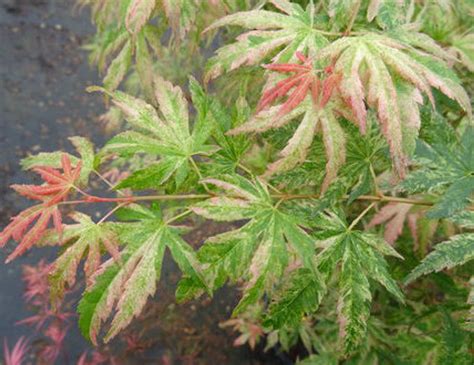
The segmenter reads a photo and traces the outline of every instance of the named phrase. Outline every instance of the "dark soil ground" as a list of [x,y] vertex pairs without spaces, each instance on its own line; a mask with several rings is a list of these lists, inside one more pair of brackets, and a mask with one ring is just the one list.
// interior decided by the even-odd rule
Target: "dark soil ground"
[[[86,11],[73,11],[74,4],[73,0],[0,0],[0,226],[4,227],[10,218],[28,204],[9,189],[10,184],[31,181],[31,175],[21,171],[18,163],[23,156],[40,151],[71,150],[67,137],[77,135],[86,136],[99,146],[106,140],[97,118],[103,110],[102,101],[98,95],[90,95],[85,92],[86,86],[100,83],[94,68],[88,65],[86,53],[81,48],[93,30]],[[173,305],[174,285],[178,277],[174,264],[166,264],[158,294],[147,310],[146,319],[135,326],[132,331],[145,334],[151,349],[139,354],[132,353],[121,359],[124,363],[163,364],[203,364],[207,365],[236,364],[284,364],[280,360],[262,352],[253,352],[247,347],[233,348],[232,343],[236,335],[219,328],[218,323],[227,319],[236,298],[236,292],[228,288],[220,291],[212,301],[205,299],[184,305]],[[11,345],[21,336],[28,336],[31,340],[36,336],[29,327],[14,325],[18,321],[31,315],[22,300],[23,286],[21,279],[21,267],[25,264],[36,264],[42,257],[51,260],[55,253],[53,249],[36,249],[7,266],[0,263],[0,341],[7,337]],[[74,322],[67,339],[63,356],[58,360],[58,364],[75,364],[81,353],[92,348],[81,337]],[[197,246],[205,236],[215,233],[218,228],[210,224],[190,233],[187,240]],[[12,244],[0,252],[0,261],[4,261],[5,257],[12,248]]]

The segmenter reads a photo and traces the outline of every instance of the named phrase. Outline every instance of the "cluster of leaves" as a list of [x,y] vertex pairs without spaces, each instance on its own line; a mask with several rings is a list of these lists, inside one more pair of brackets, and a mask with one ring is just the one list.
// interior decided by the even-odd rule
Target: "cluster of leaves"
[[[228,282],[242,286],[242,296],[228,325],[244,331],[235,344],[249,341],[252,346],[266,333],[270,346],[279,342],[287,349],[301,339],[311,356],[302,364],[373,363],[469,363],[468,342],[472,337],[472,291],[465,305],[474,255],[472,196],[474,189],[474,128],[471,114],[472,78],[465,71],[472,68],[471,29],[464,14],[473,8],[444,1],[346,0],[314,1],[176,1],[89,1],[98,30],[92,54],[103,68],[112,57],[102,88],[90,88],[105,93],[128,124],[97,153],[85,139],[73,138],[81,158],[56,152],[27,157],[22,164],[42,176],[44,185],[12,186],[22,195],[42,202],[20,213],[0,235],[2,247],[11,238],[20,243],[7,260],[16,258],[34,245],[59,244],[62,251],[50,270],[51,294],[56,301],[74,284],[83,259],[86,287],[79,305],[79,325],[85,337],[97,345],[103,327],[107,327],[104,342],[112,339],[140,314],[149,298],[155,295],[166,248],[183,274],[176,291],[178,302],[212,294]],[[191,76],[186,90],[159,76],[156,57],[169,47],[161,39],[166,27],[173,29],[172,41],[194,42],[204,48],[198,33],[210,34],[225,26],[239,26],[250,30],[231,41],[233,34],[220,30],[218,38],[225,43],[209,60],[203,84],[214,83],[207,89]],[[206,221],[233,222],[234,229],[207,239],[196,253],[182,237],[187,225]],[[63,223],[61,208],[77,204],[115,203],[114,208],[97,222],[77,209]],[[428,25],[434,14],[445,5],[452,31],[462,32],[444,38]],[[91,171],[109,184],[116,197],[95,196],[84,191]],[[133,55],[140,80],[138,89],[126,85],[127,93],[116,90],[129,71]],[[131,173],[112,184],[100,173],[111,166]],[[216,79],[223,78],[237,93],[224,93]],[[264,85],[258,100],[249,90],[255,85]],[[72,191],[79,193],[79,201],[66,201]],[[406,220],[411,235],[404,233]]]

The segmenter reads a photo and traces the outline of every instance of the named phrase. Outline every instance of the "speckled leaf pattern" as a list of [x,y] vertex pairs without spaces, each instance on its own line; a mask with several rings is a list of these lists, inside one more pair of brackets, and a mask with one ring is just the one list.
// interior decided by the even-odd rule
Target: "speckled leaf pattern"
[[152,166],[145,168],[146,174],[138,172],[121,182],[121,187],[130,187],[136,189],[142,189],[146,187],[157,187],[167,181],[174,175],[177,186],[187,177],[191,170],[190,160],[197,154],[208,155],[214,151],[215,147],[205,144],[212,128],[203,128],[201,123],[196,123],[192,132],[190,131],[188,111],[188,104],[181,89],[158,76],[154,79],[154,95],[159,106],[158,110],[144,101],[119,91],[111,93],[99,88],[91,88],[90,91],[104,91],[110,95],[114,103],[123,113],[131,129],[121,133],[112,138],[104,148],[104,152],[113,152],[125,155],[133,155],[139,153],[144,153],[162,157],[159,161]]
[[411,173],[406,180],[399,185],[399,189],[410,193],[438,191],[436,192],[443,192],[438,202],[428,212],[427,216],[430,218],[443,218],[451,216],[459,212],[467,206],[471,200],[474,192],[474,127],[468,126],[464,132],[461,141],[452,145],[447,145],[437,144],[430,146],[424,142],[419,142],[417,147],[416,156],[418,157],[420,168]]
[[102,252],[104,248],[115,261],[119,261],[120,257],[119,250],[116,240],[116,235],[114,231],[114,223],[109,223],[95,224],[87,215],[76,212],[71,216],[78,224],[67,225],[64,229],[63,233],[58,239],[70,244],[60,256],[54,261],[50,274],[51,296],[55,299],[61,298],[64,292],[65,286],[72,288],[76,281],[77,272],[80,262],[87,251],[87,256],[84,265],[84,270],[87,283],[90,283],[91,278],[101,264],[102,258]]
[[[250,305],[256,303],[266,292],[270,292],[273,285],[279,282],[289,262],[289,247],[294,250],[305,267],[312,272],[313,280],[320,281],[313,262],[315,247],[309,235],[301,228],[302,222],[275,208],[265,185],[257,180],[253,182],[238,176],[228,176],[223,180],[207,180],[207,182],[224,190],[229,196],[212,198],[194,206],[194,212],[209,219],[228,221],[246,219],[251,219],[242,228],[210,238],[207,242],[199,251],[198,256],[204,267],[204,273],[211,288],[216,289],[221,286],[229,279],[234,281],[243,276],[249,278],[242,299],[235,309],[234,314],[240,313]],[[183,298],[199,294],[199,287],[188,280],[184,280],[181,284]]]
[[400,257],[393,248],[376,236],[358,231],[347,230],[347,224],[341,217],[334,213],[329,212],[321,214],[316,224],[327,231],[321,240],[321,244],[324,248],[318,255],[317,259],[319,271],[328,279],[337,271],[338,264],[342,265],[338,279],[339,283],[339,292],[338,313],[340,330],[339,334],[342,339],[344,350],[348,354],[354,352],[358,347],[365,335],[372,297],[370,289],[369,278],[379,282],[400,302],[404,302],[404,297],[396,282],[390,275],[383,255],[388,255]]
[[97,337],[103,322],[112,316],[113,318],[107,334],[104,339],[107,343],[124,328],[141,312],[149,297],[154,295],[156,288],[156,283],[160,277],[162,262],[165,248],[169,249],[174,260],[183,273],[206,289],[198,262],[190,246],[179,236],[174,227],[166,225],[157,212],[141,207],[131,208],[137,214],[133,217],[142,217],[138,222],[122,223],[118,240],[126,245],[121,254],[120,262],[106,261],[99,269],[93,277],[93,283],[85,292],[79,306],[80,319],[79,324],[84,336],[90,339],[93,343],[97,343]]
[[435,246],[434,251],[424,258],[422,262],[413,270],[405,280],[407,284],[426,274],[452,268],[468,262],[474,258],[474,234],[467,233],[453,236],[447,241],[440,243]]
[[217,77],[224,73],[245,65],[255,65],[261,62],[265,57],[275,54],[277,50],[281,49],[275,56],[274,61],[279,62],[288,62],[296,60],[295,51],[304,49],[308,45],[310,54],[314,54],[319,47],[325,45],[328,41],[314,28],[314,5],[310,4],[305,10],[297,4],[284,0],[271,0],[270,2],[282,13],[265,10],[255,10],[232,14],[220,19],[211,25],[207,30],[212,30],[222,26],[235,25],[252,30],[239,36],[236,43],[224,46],[217,51],[217,55],[211,59],[206,78],[209,80]]

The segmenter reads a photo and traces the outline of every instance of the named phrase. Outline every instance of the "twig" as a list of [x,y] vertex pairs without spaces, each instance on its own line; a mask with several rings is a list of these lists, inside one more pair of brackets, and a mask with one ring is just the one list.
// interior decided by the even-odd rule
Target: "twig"
[[363,211],[362,211],[356,219],[354,219],[348,228],[348,231],[352,230],[363,217],[375,206],[375,202],[373,202]]

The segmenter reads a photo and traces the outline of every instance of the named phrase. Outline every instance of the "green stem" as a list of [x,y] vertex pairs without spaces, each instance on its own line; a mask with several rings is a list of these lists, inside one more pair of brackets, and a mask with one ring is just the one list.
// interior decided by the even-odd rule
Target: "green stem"
[[204,179],[201,173],[199,168],[194,160],[192,156],[190,157],[189,158],[190,162],[198,176],[201,184],[203,185],[205,190],[209,193],[210,192],[209,188],[206,183],[202,181]]
[[348,231],[352,230],[363,217],[374,207],[376,203],[374,202],[373,202],[363,211],[362,212],[358,217],[352,221],[351,225],[348,227]]
[[171,218],[165,222],[167,225],[186,216],[193,212],[189,209],[180,214]]

